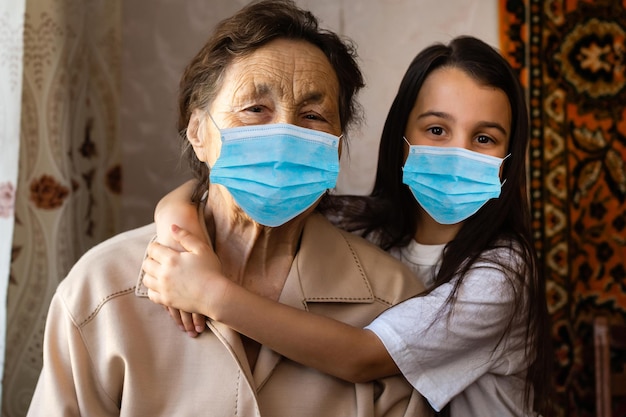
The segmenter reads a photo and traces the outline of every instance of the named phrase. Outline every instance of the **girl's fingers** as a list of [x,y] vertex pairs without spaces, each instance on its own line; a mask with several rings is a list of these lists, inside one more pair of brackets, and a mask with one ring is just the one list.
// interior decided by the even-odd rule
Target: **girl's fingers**
[[187,333],[190,337],[195,337],[199,334],[196,332],[193,320],[192,314],[180,310],[179,315],[184,327]]
[[177,326],[183,331],[186,331],[183,322],[182,322],[179,310],[172,307],[168,307],[166,308]]
[[173,224],[171,228],[172,234],[174,239],[177,240],[186,251],[195,253],[199,253],[203,250],[206,245],[204,241],[200,239],[186,230],[181,228],[177,225]]
[[166,246],[162,245],[158,241],[153,241],[149,243],[147,250],[147,258],[151,258],[160,263],[160,261],[165,259],[166,257],[170,256],[174,253],[178,253],[178,252]]
[[145,279],[147,275],[149,275],[153,276],[157,271],[158,265],[159,265],[154,259],[150,258],[145,258],[143,262],[142,263],[142,269],[144,272],[144,282],[145,284]]
[[194,326],[195,331],[199,334],[203,332],[206,327],[206,318],[205,316],[200,314],[194,313],[193,315],[192,313],[192,318]]
[[159,293],[149,288],[148,287],[148,292],[147,294],[149,299],[153,302],[157,304],[162,304],[160,301],[160,297]]

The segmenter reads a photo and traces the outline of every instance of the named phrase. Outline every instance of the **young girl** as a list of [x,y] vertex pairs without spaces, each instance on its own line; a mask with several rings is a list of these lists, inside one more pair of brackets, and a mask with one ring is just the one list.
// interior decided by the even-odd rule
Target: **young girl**
[[[544,279],[539,274],[531,236],[529,208],[525,185],[525,158],[528,141],[528,121],[523,91],[511,67],[492,47],[473,37],[457,37],[448,45],[434,44],[417,55],[407,70],[388,115],[381,138],[377,176],[373,193],[368,197],[336,197],[337,205],[324,208],[348,230],[361,232],[410,266],[429,290],[384,312],[363,330],[333,320],[276,303],[245,290],[222,275],[209,243],[193,235],[204,236],[194,220],[196,209],[183,202],[188,191],[178,190],[161,203],[156,220],[162,232],[174,222],[193,232],[172,225],[172,237],[186,252],[178,252],[157,243],[151,244],[144,267],[151,300],[182,311],[196,313],[196,325],[202,315],[224,323],[293,360],[350,381],[363,381],[400,372],[428,401],[435,410],[454,416],[527,416],[546,411],[550,369],[547,362],[550,354]],[[184,313],[178,324],[195,334],[190,316]]]

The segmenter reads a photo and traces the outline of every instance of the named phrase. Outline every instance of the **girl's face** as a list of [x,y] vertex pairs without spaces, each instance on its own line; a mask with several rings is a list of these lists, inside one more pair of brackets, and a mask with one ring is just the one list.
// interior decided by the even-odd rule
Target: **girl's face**
[[464,148],[473,151],[502,158],[507,154],[511,129],[511,109],[508,98],[502,90],[481,84],[458,68],[446,67],[433,71],[424,82],[408,120],[405,136],[411,145],[421,145]]

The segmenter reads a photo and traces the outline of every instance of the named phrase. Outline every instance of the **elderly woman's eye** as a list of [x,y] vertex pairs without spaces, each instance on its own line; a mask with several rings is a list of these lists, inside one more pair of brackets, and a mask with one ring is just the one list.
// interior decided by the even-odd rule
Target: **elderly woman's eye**
[[252,106],[247,108],[248,111],[258,113],[262,111],[263,109],[263,107],[261,106]]

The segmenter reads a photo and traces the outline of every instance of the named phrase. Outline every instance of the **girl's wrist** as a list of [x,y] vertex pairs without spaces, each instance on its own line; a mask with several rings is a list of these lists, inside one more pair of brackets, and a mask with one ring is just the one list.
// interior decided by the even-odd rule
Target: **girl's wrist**
[[214,276],[208,281],[209,284],[204,292],[206,295],[206,301],[205,306],[206,310],[203,314],[217,321],[221,321],[224,316],[229,305],[232,305],[233,295],[236,285],[222,274],[213,272]]

